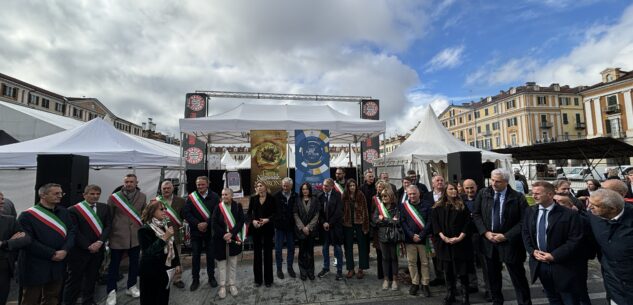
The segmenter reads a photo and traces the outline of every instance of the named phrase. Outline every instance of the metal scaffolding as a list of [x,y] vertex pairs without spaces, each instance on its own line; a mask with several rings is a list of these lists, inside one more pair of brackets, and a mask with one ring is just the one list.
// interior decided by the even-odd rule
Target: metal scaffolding
[[201,93],[206,95],[210,98],[232,98],[255,99],[285,100],[303,101],[336,102],[352,102],[357,103],[365,100],[372,99],[372,97],[366,96],[345,96],[323,95],[293,94],[265,93],[234,92],[228,91],[218,91],[196,90],[196,93]]

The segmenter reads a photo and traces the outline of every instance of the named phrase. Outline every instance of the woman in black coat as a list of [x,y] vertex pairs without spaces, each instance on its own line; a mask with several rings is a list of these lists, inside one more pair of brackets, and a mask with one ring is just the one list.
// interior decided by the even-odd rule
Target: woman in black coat
[[157,305],[169,303],[169,279],[168,272],[175,273],[175,268],[180,268],[180,262],[176,247],[174,247],[174,228],[165,226],[167,218],[163,204],[153,198],[143,211],[142,220],[144,224],[138,231],[138,239],[140,244],[142,256],[141,255],[139,272],[140,280],[140,305]]
[[218,296],[223,300],[226,296],[226,288],[228,279],[228,288],[230,293],[233,297],[237,296],[238,292],[236,285],[236,277],[237,257],[242,251],[242,246],[246,232],[242,235],[245,218],[241,205],[233,201],[233,191],[229,188],[223,188],[221,195],[221,203],[214,209],[212,217],[213,229],[213,234],[214,256],[219,275],[219,283]]
[[434,240],[437,257],[441,269],[444,273],[446,281],[446,289],[447,293],[443,303],[447,305],[455,301],[455,297],[456,277],[459,277],[462,288],[462,304],[469,304],[468,287],[468,274],[472,265],[472,244],[467,236],[470,220],[470,213],[459,195],[456,186],[448,182],[447,186],[439,200],[434,204],[431,214],[432,228],[435,236]]
[[297,198],[297,202],[294,206],[295,234],[299,241],[299,250],[298,263],[300,271],[300,277],[304,282],[308,277],[311,281],[315,279],[314,270],[314,242],[315,238],[318,234],[318,224],[320,205],[316,197],[312,196],[312,187],[309,182],[304,182],[300,188],[300,194]]
[[271,221],[274,217],[275,211],[275,200],[268,192],[267,187],[263,182],[259,181],[255,183],[256,195],[250,197],[249,208],[247,217],[249,225],[249,233],[252,237],[254,253],[253,269],[254,273],[255,285],[258,287],[265,283],[266,287],[271,287],[273,280],[272,256],[274,228]]
[[384,281],[382,286],[383,290],[391,288],[391,290],[398,290],[397,280],[398,266],[397,248],[400,242],[389,240],[387,232],[392,228],[399,228],[401,219],[397,202],[394,194],[391,188],[386,188],[376,196],[380,195],[380,198],[375,209],[372,219],[373,224],[378,228],[378,237],[382,254],[382,264],[384,275]]

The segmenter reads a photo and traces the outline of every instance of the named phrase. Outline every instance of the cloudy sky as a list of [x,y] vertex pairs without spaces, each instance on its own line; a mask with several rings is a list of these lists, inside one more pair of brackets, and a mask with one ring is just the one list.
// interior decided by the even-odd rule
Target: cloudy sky
[[[0,14],[0,72],[66,96],[97,97],[117,115],[137,123],[151,117],[158,122],[158,131],[177,133],[178,119],[183,116],[185,93],[206,90],[370,96],[381,100],[381,117],[387,120],[388,136],[414,126],[423,107],[430,104],[438,112],[451,103],[458,104],[532,81],[542,84],[590,85],[600,81],[599,72],[608,66],[633,70],[633,8],[629,1],[603,0],[533,0],[511,1],[358,0],[176,1],[159,0],[135,1],[66,0],[62,1],[4,0]],[[211,113],[221,112],[242,102],[237,100],[217,100],[211,106]],[[358,106],[333,104],[336,109],[358,116]]]

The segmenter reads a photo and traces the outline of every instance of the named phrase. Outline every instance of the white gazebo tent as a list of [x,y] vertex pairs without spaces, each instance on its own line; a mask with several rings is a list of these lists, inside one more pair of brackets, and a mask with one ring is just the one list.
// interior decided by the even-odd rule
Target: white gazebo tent
[[400,165],[404,165],[406,169],[417,169],[424,179],[429,180],[429,164],[439,164],[447,162],[447,156],[449,153],[469,151],[478,151],[482,153],[482,162],[497,162],[500,167],[510,170],[512,159],[511,155],[501,154],[477,148],[469,145],[455,138],[441,123],[429,105],[425,110],[420,120],[420,123],[413,133],[399,146],[392,152],[377,162],[378,166]]
[[222,169],[233,170],[237,169],[239,165],[237,161],[232,157],[228,151],[226,149],[221,159],[221,167]]

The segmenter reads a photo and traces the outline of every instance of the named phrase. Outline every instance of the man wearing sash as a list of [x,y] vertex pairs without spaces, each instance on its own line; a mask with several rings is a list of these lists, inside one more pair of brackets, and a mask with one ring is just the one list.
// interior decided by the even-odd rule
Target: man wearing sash
[[94,295],[95,285],[98,278],[100,267],[104,258],[105,243],[109,238],[111,222],[110,209],[106,204],[97,202],[101,194],[101,188],[96,185],[87,185],[84,191],[84,201],[78,203],[68,209],[70,213],[71,218],[76,229],[75,244],[68,255],[68,276],[66,280],[64,291],[64,304],[71,305],[75,305],[81,291],[82,301],[82,305],[95,304]]
[[61,185],[49,183],[40,187],[38,191],[40,198],[39,203],[20,214],[18,221],[25,233],[31,237],[31,243],[20,252],[18,260],[20,284],[23,288],[22,293],[22,305],[39,304],[59,304],[59,298],[63,283],[63,279],[66,269],[65,261],[68,251],[74,246],[75,230],[68,210],[58,205],[63,195]]
[[[429,263],[429,256],[432,246],[428,237],[431,232],[429,220],[429,217],[432,206],[430,204],[421,202],[419,189],[414,185],[409,185],[406,189],[408,200],[403,201],[400,205],[401,215],[403,215],[401,224],[405,235],[405,244],[407,256],[408,267],[412,281],[412,285],[409,291],[410,295],[417,295],[421,278],[422,289],[425,296],[430,298],[429,280],[430,282]],[[418,257],[421,263],[417,265]]]
[[[173,183],[169,180],[164,180],[161,185],[161,194],[156,199],[161,202],[165,208],[166,215],[168,216],[169,220],[173,227],[175,232],[174,241],[174,247],[177,249],[178,253],[182,253],[182,236],[181,232],[183,224],[183,214],[182,214],[185,203],[185,199],[178,196],[174,195],[174,188]],[[185,284],[182,280],[182,268],[177,268],[175,274],[173,284],[179,288],[184,288]]]
[[108,204],[111,210],[112,219],[111,231],[109,241],[109,246],[111,250],[111,259],[108,270],[107,290],[108,294],[106,305],[116,305],[116,292],[120,263],[126,251],[129,259],[129,266],[126,295],[136,298],[140,297],[140,292],[137,286],[137,281],[139,265],[140,246],[138,240],[138,231],[142,225],[141,214],[147,202],[147,196],[137,188],[138,181],[136,174],[127,174],[123,180],[123,186],[120,191],[113,193],[108,200]]
[[337,168],[335,172],[335,180],[334,189],[342,195],[340,196],[342,196],[345,190],[346,180],[346,176],[345,172],[343,168]]
[[191,292],[197,290],[199,286],[200,261],[203,245],[206,246],[206,256],[208,281],[211,287],[217,287],[218,285],[214,275],[215,263],[214,261],[213,244],[211,233],[211,217],[213,212],[218,205],[220,200],[218,195],[209,189],[209,179],[205,176],[199,176],[196,180],[196,188],[198,189],[189,195],[183,210],[183,214],[190,227],[192,254],[192,283],[190,287]]

